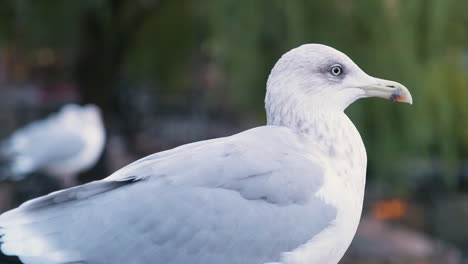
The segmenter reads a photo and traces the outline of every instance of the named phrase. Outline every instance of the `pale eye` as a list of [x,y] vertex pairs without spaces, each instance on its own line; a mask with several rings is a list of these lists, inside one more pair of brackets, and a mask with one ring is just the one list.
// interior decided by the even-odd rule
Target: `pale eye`
[[333,65],[330,69],[331,74],[335,76],[338,76],[342,74],[343,70],[341,65]]

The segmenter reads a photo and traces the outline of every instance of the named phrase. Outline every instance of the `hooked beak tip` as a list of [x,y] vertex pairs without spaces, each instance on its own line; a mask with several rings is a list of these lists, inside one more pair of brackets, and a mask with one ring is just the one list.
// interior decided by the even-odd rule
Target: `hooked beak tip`
[[394,102],[402,102],[407,103],[411,105],[413,104],[413,100],[411,95],[407,89],[405,88],[403,89],[399,88],[398,90],[391,95],[389,99]]

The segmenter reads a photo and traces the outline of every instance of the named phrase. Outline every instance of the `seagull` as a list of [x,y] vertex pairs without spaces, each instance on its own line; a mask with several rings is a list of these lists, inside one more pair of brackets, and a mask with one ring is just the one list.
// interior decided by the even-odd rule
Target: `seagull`
[[105,140],[105,133],[100,111],[98,107],[94,105],[81,106],[74,104],[67,104],[61,108],[58,113],[53,114],[44,120],[39,120],[15,131],[11,137],[2,142],[0,149],[1,154],[8,160],[6,177],[13,180],[21,180],[32,172],[41,171],[53,176],[63,182],[65,186],[69,187],[76,184],[75,179],[76,174],[93,166],[99,158],[104,148]]
[[59,191],[31,200],[0,216],[1,250],[8,255],[16,255],[25,263],[81,263],[250,264],[268,263],[283,264],[336,264],[343,256],[355,234],[360,218],[363,202],[367,159],[364,145],[356,128],[344,112],[348,105],[360,98],[369,97],[381,97],[394,101],[412,103],[410,92],[401,84],[369,76],[344,54],[328,46],[317,44],[305,44],[284,54],[275,65],[268,79],[265,103],[268,124],[231,136],[197,142],[154,154],[136,161],[101,180]]

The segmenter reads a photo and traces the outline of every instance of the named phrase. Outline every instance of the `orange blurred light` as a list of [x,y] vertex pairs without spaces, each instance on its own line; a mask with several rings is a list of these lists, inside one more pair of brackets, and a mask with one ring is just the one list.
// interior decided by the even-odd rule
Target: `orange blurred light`
[[376,202],[373,207],[372,212],[374,217],[380,220],[393,220],[401,218],[405,213],[407,209],[407,205],[406,202],[400,199],[392,199],[388,200],[384,200]]

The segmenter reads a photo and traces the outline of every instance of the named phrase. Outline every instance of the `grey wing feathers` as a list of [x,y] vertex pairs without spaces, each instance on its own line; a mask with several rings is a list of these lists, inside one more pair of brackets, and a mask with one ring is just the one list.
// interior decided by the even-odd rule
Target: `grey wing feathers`
[[[77,222],[84,221],[96,213],[96,206],[92,205],[93,197],[107,193],[134,182],[130,179],[126,181],[97,181],[71,188],[55,192],[45,196],[34,199],[24,203],[16,209],[0,215],[0,243],[2,251],[6,254],[11,254],[20,256],[21,260],[26,263],[87,263],[76,251],[64,246],[67,240],[71,240],[80,235],[79,230],[85,228]],[[80,215],[80,209],[89,205],[91,210],[83,210],[83,213],[89,213],[89,215]],[[92,231],[94,227],[89,227]],[[74,234],[75,231],[79,232]]]
[[130,178],[124,181],[96,181],[85,184],[67,189],[55,192],[26,202],[21,205],[18,209],[20,212],[25,210],[30,211],[39,209],[51,206],[76,200],[85,199],[95,195],[110,191],[135,181],[134,179]]

